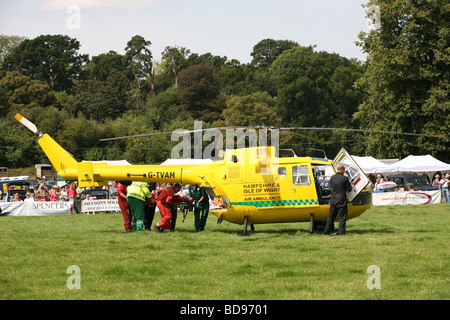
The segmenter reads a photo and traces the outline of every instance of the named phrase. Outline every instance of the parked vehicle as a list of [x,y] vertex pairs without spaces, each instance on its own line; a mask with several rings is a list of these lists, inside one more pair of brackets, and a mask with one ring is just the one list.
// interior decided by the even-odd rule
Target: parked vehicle
[[435,190],[439,189],[430,185],[426,177],[415,173],[399,173],[397,174],[392,174],[388,175],[388,180],[395,182],[399,188],[403,188],[407,192],[408,185],[412,185],[414,190],[420,190],[424,191],[431,190]]
[[1,197],[2,201],[7,202],[11,202],[13,199],[15,194],[18,194],[20,199],[23,201],[24,200],[30,186],[30,182],[20,181],[14,181],[16,182],[11,182],[6,184],[6,192],[3,192]]
[[89,195],[92,200],[101,199],[108,199],[110,193],[106,190],[100,189],[94,189],[92,190],[85,190],[78,194],[77,193],[77,198],[74,203],[74,206],[77,213],[81,213],[81,205],[82,201],[86,199],[86,195]]

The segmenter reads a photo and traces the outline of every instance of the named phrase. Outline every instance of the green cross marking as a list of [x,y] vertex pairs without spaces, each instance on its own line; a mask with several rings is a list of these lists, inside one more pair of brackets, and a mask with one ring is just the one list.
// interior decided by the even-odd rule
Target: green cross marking
[[232,202],[231,205],[253,206],[258,207],[263,207],[261,208],[268,207],[289,206],[299,206],[318,205],[318,200],[316,199],[305,199],[301,200],[289,200],[257,201],[236,202]]

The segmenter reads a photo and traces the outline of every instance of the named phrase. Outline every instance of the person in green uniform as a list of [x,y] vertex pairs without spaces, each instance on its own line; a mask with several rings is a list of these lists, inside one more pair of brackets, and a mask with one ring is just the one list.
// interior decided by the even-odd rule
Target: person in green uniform
[[203,231],[205,227],[209,211],[209,197],[204,187],[200,187],[197,185],[193,185],[189,186],[189,195],[194,199],[194,224],[196,232]]
[[129,186],[127,188],[127,202],[131,210],[132,214],[132,224],[131,222],[132,231],[142,231],[144,226],[145,210],[144,211],[145,203],[145,198],[152,198],[151,194],[145,182],[134,182]]

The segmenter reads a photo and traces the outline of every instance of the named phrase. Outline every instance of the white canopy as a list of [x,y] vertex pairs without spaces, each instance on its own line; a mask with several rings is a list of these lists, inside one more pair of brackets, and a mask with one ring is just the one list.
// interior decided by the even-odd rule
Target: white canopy
[[387,172],[393,173],[394,172],[423,172],[450,171],[450,165],[443,162],[435,158],[430,155],[416,156],[411,155],[398,162],[391,164]]
[[363,171],[365,174],[376,173],[383,173],[388,172],[390,166],[385,164],[382,162],[370,156],[365,157],[353,156],[352,157]]

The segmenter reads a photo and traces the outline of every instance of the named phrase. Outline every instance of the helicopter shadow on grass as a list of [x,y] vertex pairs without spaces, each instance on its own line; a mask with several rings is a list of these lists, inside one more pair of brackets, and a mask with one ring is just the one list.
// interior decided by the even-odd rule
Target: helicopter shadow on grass
[[394,229],[390,228],[376,229],[348,229],[347,227],[347,234],[356,234],[360,235],[371,234],[391,234],[395,233]]
[[215,229],[210,232],[217,232],[225,234],[240,236],[247,239],[255,239],[253,240],[264,238],[274,238],[284,236],[300,237],[301,236],[310,235],[309,230],[305,229],[297,228],[291,227],[293,228],[276,228],[276,226],[269,228],[266,227],[262,229],[258,229],[258,225],[256,225],[254,230],[248,229],[246,235],[244,235],[242,227],[234,229]]
[[[266,238],[274,238],[284,236],[298,237],[311,236],[323,236],[323,228],[316,229],[311,234],[309,228],[296,227],[282,228],[278,228],[274,225],[269,227],[258,228],[258,225],[255,225],[254,230],[248,228],[246,236],[243,233],[243,227],[241,226],[237,228],[220,228],[215,227],[211,228],[206,228],[206,231],[212,233],[218,233],[227,234],[231,236],[239,236],[248,239],[254,239],[254,240]],[[389,227],[373,229],[369,228],[365,229],[359,228],[358,230],[347,226],[347,235],[386,234],[392,234],[397,232],[394,229]],[[148,234],[149,233],[157,233],[153,230],[149,230],[135,231],[128,233],[123,230],[120,230],[116,228],[109,228],[107,229],[99,230],[99,232],[104,233],[125,234],[142,233]],[[177,228],[174,232],[181,233],[201,234],[203,232],[197,232],[193,229]],[[337,228],[332,232],[338,232]]]
[[[237,229],[233,230],[229,229],[222,229],[224,230],[216,229],[211,232],[218,232],[232,235],[236,235],[241,236],[245,238],[269,238],[285,236],[299,237],[310,236],[324,236],[323,229],[316,230],[312,233],[309,232],[309,229],[293,228],[276,229],[276,227],[268,229],[258,230],[256,226],[254,231],[249,229],[246,235],[243,235],[243,229]],[[359,235],[382,234],[394,234],[395,230],[392,228],[386,227],[388,228],[376,229],[359,229],[347,228],[347,235]],[[332,232],[338,232],[337,228]]]

